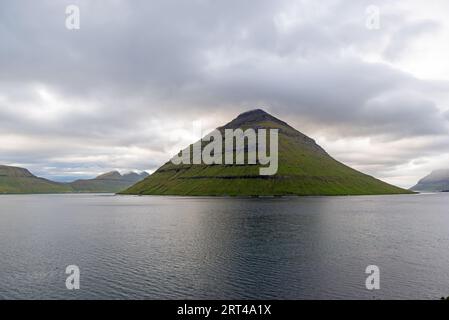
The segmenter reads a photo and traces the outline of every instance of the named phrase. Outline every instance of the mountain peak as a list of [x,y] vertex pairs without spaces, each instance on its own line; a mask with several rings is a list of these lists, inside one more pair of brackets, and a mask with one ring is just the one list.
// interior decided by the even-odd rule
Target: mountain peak
[[250,126],[254,125],[258,123],[272,123],[277,126],[286,127],[293,129],[285,122],[273,116],[262,109],[256,109],[250,110],[240,114],[234,119],[221,128],[224,129],[234,129],[246,126]]
[[122,177],[122,175],[117,171],[112,171],[110,172],[109,172],[102,174],[95,178],[96,179],[121,179]]
[[[410,192],[388,184],[350,168],[334,159],[329,155],[312,139],[290,126],[286,123],[261,109],[256,109],[242,113],[230,122],[218,129],[221,133],[226,129],[239,129],[246,130],[273,129],[278,130],[278,147],[276,155],[279,160],[279,166],[277,172],[271,176],[260,175],[260,165],[245,163],[217,163],[211,164],[186,162],[179,165],[169,161],[159,168],[152,175],[121,193],[126,194],[220,196],[261,196],[290,195],[329,195],[411,193]],[[249,147],[244,147],[244,158],[249,158]],[[233,152],[238,150],[234,147]]]
[[257,109],[253,109],[242,113],[238,116],[254,116],[265,115],[269,115],[269,113],[268,113],[262,109],[258,108],[255,108]]
[[280,134],[292,137],[311,147],[321,153],[326,153],[314,140],[291,126],[287,123],[273,116],[260,108],[247,111],[239,115],[230,122],[223,126],[217,129],[221,131],[225,129],[243,129],[250,128],[257,129],[261,128],[270,129],[278,129]]

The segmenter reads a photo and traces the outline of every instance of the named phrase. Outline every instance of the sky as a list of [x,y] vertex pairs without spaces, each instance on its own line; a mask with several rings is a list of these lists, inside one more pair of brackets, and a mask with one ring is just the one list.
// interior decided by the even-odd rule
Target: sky
[[[1,0],[0,5],[0,163],[29,168],[34,174],[59,181],[87,178],[112,170],[145,170],[151,173],[182,148],[195,140],[192,128],[200,124],[205,130],[225,124],[244,111],[260,107],[313,138],[337,160],[390,183],[408,188],[433,170],[449,167],[449,22],[446,17],[449,7],[449,1],[358,1],[259,0],[237,1],[187,0],[183,1],[61,0]],[[68,5],[79,7],[79,29],[66,28]]]

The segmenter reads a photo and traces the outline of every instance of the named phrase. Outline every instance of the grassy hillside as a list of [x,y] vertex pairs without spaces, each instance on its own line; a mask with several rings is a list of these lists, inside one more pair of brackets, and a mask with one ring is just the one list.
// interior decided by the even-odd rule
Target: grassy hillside
[[71,192],[72,188],[67,185],[50,181],[42,178],[39,178],[31,174],[28,170],[16,167],[0,166],[0,193],[11,193],[15,194],[24,193],[58,193]]
[[297,131],[284,122],[260,110],[255,110],[241,115],[218,130],[241,128],[275,128],[279,129],[279,166],[277,174],[273,176],[259,176],[259,165],[175,165],[169,162],[161,167],[149,177],[126,190],[123,194],[162,195],[215,196],[258,196],[281,195],[358,195],[411,193],[409,191],[393,186],[372,177],[359,172],[337,161],[331,157],[319,146],[312,139]]
[[0,194],[10,194],[63,193],[116,193],[129,187],[149,175],[145,173],[139,174],[135,173],[131,173],[123,175],[115,171],[101,175],[94,179],[83,180],[79,180],[69,183],[58,183],[42,178],[37,177],[32,174],[26,169],[8,166],[0,166]]

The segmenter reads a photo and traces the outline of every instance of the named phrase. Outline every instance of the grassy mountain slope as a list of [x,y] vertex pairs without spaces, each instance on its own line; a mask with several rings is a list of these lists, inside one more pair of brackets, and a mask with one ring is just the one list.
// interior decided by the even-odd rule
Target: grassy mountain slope
[[279,129],[279,166],[276,176],[259,176],[259,165],[177,165],[167,162],[149,177],[124,191],[123,194],[162,195],[217,196],[310,195],[355,195],[411,193],[409,191],[393,186],[352,169],[329,156],[315,141],[291,127],[286,123],[259,109],[244,113],[223,127],[218,128],[219,130],[240,128],[244,130],[248,128],[275,128]]
[[37,177],[32,174],[26,169],[7,166],[0,166],[0,193],[10,193],[14,194],[19,193],[57,193],[72,192],[72,188],[66,184],[58,183],[42,178]]
[[130,173],[122,175],[116,171],[110,172],[99,176],[93,179],[83,180],[79,180],[69,183],[59,183],[35,176],[26,169],[22,168],[7,166],[0,166],[0,193],[9,194],[26,194],[49,193],[116,193],[129,187],[148,176],[148,174],[144,172],[140,174],[134,173]]

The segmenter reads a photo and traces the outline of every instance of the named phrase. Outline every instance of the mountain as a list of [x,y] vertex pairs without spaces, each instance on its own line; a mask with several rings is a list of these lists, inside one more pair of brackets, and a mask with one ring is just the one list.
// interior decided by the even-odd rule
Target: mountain
[[26,169],[22,168],[0,165],[0,193],[9,193],[13,194],[30,193],[115,193],[125,189],[140,181],[149,175],[145,172],[139,174],[133,172],[123,175],[116,171],[110,172],[99,176],[93,179],[85,180],[79,180],[69,183],[60,183],[51,181],[43,178],[37,177]]
[[435,170],[430,174],[420,180],[416,185],[411,188],[411,190],[418,191],[436,192],[445,191],[449,190],[449,169],[443,169],[441,170]]
[[77,180],[69,184],[75,192],[96,192],[115,193],[123,190],[148,177],[148,173],[144,172],[140,174],[132,172],[122,175],[117,171],[113,171],[101,175],[93,179],[83,180]]
[[[271,176],[259,174],[260,164],[252,165],[222,164],[184,164],[176,165],[170,162],[166,163],[146,179],[122,192],[124,194],[159,195],[216,196],[262,196],[285,195],[355,195],[412,193],[412,192],[393,186],[355,170],[335,160],[311,138],[296,130],[282,120],[276,118],[262,110],[256,109],[242,114],[224,126],[217,128],[222,134],[225,129],[233,129],[240,128],[244,130],[249,128],[258,129],[279,129],[279,165],[277,173]],[[245,148],[245,160],[249,155],[248,148]]]
[[71,192],[72,188],[68,185],[51,181],[43,178],[36,177],[26,169],[15,167],[0,165],[0,193],[56,193]]

